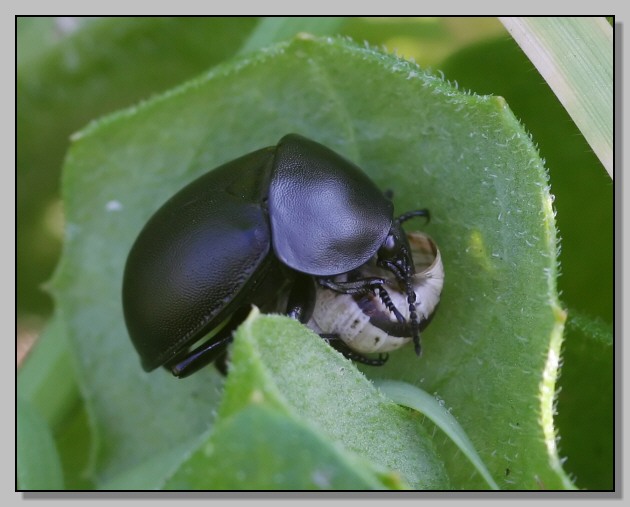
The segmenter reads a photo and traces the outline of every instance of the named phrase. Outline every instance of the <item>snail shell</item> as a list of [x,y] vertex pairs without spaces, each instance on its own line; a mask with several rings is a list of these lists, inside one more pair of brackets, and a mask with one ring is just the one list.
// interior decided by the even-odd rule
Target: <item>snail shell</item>
[[[385,280],[384,286],[392,302],[404,317],[405,322],[399,322],[396,317],[385,305],[379,296],[372,293],[357,295],[342,294],[323,287],[318,287],[315,307],[311,318],[307,325],[317,333],[338,335],[352,350],[361,353],[387,352],[398,349],[410,341],[412,337],[407,296],[391,272],[379,268],[375,257],[350,274],[359,278],[370,277],[378,277]],[[412,284],[416,297],[415,307],[421,331],[428,325],[438,305],[444,281],[444,271],[440,253],[435,242],[423,232],[412,232],[407,234],[416,271],[412,278]],[[347,281],[349,274],[337,276],[334,281]]]

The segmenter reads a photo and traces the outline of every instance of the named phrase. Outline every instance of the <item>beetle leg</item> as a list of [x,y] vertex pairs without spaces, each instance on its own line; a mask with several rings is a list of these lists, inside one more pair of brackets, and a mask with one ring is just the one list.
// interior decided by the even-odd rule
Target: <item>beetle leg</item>
[[430,220],[430,213],[428,209],[420,209],[418,210],[413,210],[405,213],[396,218],[395,220],[399,225],[415,217],[426,217],[428,223]]
[[319,334],[323,339],[336,350],[350,360],[371,366],[381,366],[385,364],[389,358],[389,354],[379,354],[377,358],[371,358],[350,349],[337,334]]
[[371,277],[367,277],[354,281],[340,282],[336,282],[330,279],[324,278],[317,278],[318,283],[324,287],[339,293],[348,294],[359,294],[374,291],[381,288],[384,283],[383,278]]
[[312,315],[315,306],[316,298],[316,287],[312,277],[304,275],[299,275],[296,279],[290,291],[287,306],[286,314],[302,323],[307,323]]
[[390,298],[389,294],[384,287],[378,287],[378,295],[381,300],[388,310],[393,313],[396,318],[401,324],[405,324],[406,320],[404,317],[393,303]]
[[335,282],[331,280],[322,278],[318,279],[319,284],[336,292],[353,295],[363,294],[372,291],[378,294],[379,297],[388,310],[395,315],[396,319],[401,323],[405,323],[406,319],[404,317],[392,302],[390,297],[383,285],[383,279],[372,277],[368,277],[353,281],[341,282]]
[[232,334],[234,327],[226,325],[221,331],[192,351],[187,353],[184,357],[180,356],[164,365],[168,369],[178,378],[182,378],[186,377],[219,358],[225,354],[227,347],[232,340]]
[[[421,349],[419,331],[419,321],[415,306],[416,298],[416,294],[411,283],[412,270],[412,266],[407,263],[398,263],[387,260],[381,260],[377,262],[379,266],[392,272],[400,283],[404,284],[409,310],[409,318],[414,346],[415,352],[417,356],[421,356]],[[403,259],[409,256],[402,256]]]
[[227,348],[225,348],[222,354],[217,357],[214,361],[214,363],[213,363],[215,367],[223,376],[227,376]]

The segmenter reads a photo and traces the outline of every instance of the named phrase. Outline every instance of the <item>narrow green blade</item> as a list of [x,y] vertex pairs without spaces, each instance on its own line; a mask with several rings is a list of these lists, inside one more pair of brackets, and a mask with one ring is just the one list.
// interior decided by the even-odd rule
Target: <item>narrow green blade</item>
[[613,178],[613,29],[604,17],[513,17],[500,19],[545,79],[576,124],[608,172]]

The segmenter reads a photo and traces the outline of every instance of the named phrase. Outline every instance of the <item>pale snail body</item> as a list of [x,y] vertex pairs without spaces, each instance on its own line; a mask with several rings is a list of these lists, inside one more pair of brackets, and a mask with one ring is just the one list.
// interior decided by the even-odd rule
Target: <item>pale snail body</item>
[[[380,269],[372,259],[353,273],[362,277],[379,277],[385,279],[385,288],[393,304],[404,318],[406,323],[401,324],[379,297],[373,294],[358,296],[343,294],[321,287],[317,289],[316,305],[308,326],[319,334],[326,335],[335,335],[354,351],[361,353],[382,353],[398,349],[413,339],[409,321],[410,315],[407,295],[390,272]],[[439,302],[444,280],[444,271],[440,253],[434,241],[426,234],[419,232],[412,232],[407,234],[416,270],[411,283],[416,296],[415,308],[418,316],[419,329],[423,330],[430,321]],[[338,277],[338,281],[345,281],[349,276],[345,274]]]

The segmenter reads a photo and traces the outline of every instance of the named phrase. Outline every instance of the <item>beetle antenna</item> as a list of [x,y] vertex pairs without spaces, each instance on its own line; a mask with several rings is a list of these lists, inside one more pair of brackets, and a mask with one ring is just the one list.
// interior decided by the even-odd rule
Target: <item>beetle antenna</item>
[[409,306],[409,311],[411,324],[412,336],[416,355],[419,356],[421,355],[421,349],[419,331],[419,324],[418,317],[415,306],[416,298],[416,294],[408,278],[407,278],[405,282],[407,295],[407,299]]
[[[379,263],[384,268],[390,270],[404,286],[407,297],[407,301],[409,306],[409,318],[416,355],[421,356],[421,351],[419,331],[419,321],[415,306],[416,298],[416,294],[411,283],[412,275],[412,265],[406,264],[402,267],[388,260],[384,260]],[[381,291],[385,289],[379,289],[379,296]],[[399,312],[395,309],[394,313]],[[386,306],[388,305],[383,301]]]

